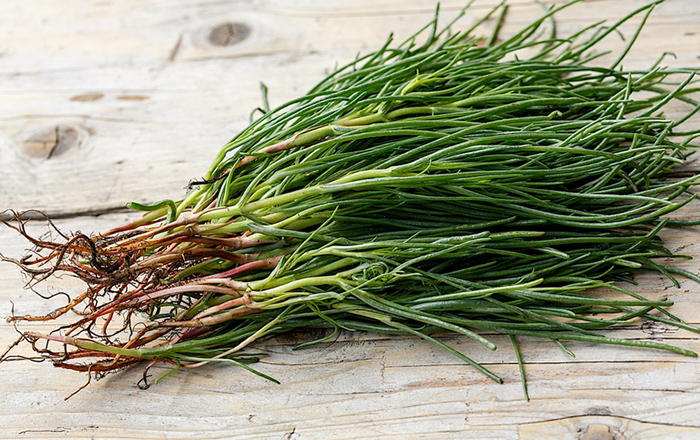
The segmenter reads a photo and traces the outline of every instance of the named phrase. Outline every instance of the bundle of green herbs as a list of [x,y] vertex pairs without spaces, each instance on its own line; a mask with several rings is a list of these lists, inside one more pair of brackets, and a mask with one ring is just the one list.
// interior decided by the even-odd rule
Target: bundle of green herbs
[[[498,382],[500,378],[474,360],[439,341],[439,332],[455,332],[495,350],[496,346],[479,332],[509,334],[519,358],[516,335],[549,339],[568,352],[561,341],[581,341],[661,349],[695,357],[694,352],[652,341],[612,339],[596,331],[642,318],[697,331],[667,311],[670,300],[649,300],[616,284],[641,271],[657,271],[676,283],[675,274],[700,281],[696,275],[662,263],[672,256],[657,236],[664,227],[684,224],[667,217],[696,197],[689,190],[700,178],[670,179],[669,170],[687,159],[697,133],[680,128],[700,107],[692,98],[694,69],[665,69],[660,62],[644,70],[625,70],[621,64],[657,1],[642,7],[613,24],[596,23],[565,39],[554,36],[552,17],[574,1],[544,11],[541,18],[504,40],[497,37],[507,6],[496,7],[472,28],[457,33],[456,22],[439,29],[437,19],[399,46],[391,42],[331,74],[303,96],[262,114],[222,149],[204,180],[193,183],[183,199],[130,207],[147,212],[139,219],[96,236],[73,235],[60,242],[29,237],[22,221],[6,222],[32,241],[37,253],[16,262],[38,282],[59,271],[74,274],[87,283],[87,290],[48,316],[14,316],[9,320],[50,320],[74,310],[79,319],[49,334],[25,333],[21,337],[59,367],[92,372],[112,371],[143,360],[173,364],[173,370],[215,362],[232,363],[267,377],[249,366],[260,356],[245,349],[260,338],[297,329],[328,329],[323,342],[343,330],[412,335],[434,342]],[[635,15],[643,22],[612,63],[601,63],[596,44]],[[670,121],[660,113],[670,101],[684,101],[691,108],[681,120]],[[493,18],[497,25],[489,38],[473,36],[474,29]],[[123,324],[116,332],[108,326],[116,315]],[[623,296],[590,294],[597,287]]]

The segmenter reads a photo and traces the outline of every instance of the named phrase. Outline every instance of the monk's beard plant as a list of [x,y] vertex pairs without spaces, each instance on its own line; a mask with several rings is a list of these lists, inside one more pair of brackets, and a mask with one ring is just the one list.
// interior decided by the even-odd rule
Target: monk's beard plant
[[[658,236],[665,227],[694,224],[673,219],[673,213],[696,197],[691,188],[700,178],[671,179],[669,171],[689,157],[697,132],[681,128],[700,108],[693,98],[695,69],[664,69],[661,62],[642,70],[625,70],[621,64],[642,26],[611,61],[594,52],[598,43],[634,16],[646,21],[654,2],[611,24],[597,23],[565,38],[545,34],[550,19],[577,0],[545,11],[541,18],[504,40],[496,38],[507,7],[497,7],[471,28],[457,32],[459,21],[440,29],[436,19],[401,45],[388,41],[379,49],[337,70],[303,96],[271,110],[265,105],[258,118],[222,148],[204,179],[194,182],[182,199],[129,207],[145,212],[142,217],[98,235],[64,235],[60,241],[30,237],[20,216],[3,222],[27,238],[35,247],[33,254],[14,262],[37,283],[57,273],[70,273],[87,283],[66,305],[45,316],[12,316],[8,321],[48,321],[76,311],[73,323],[48,333],[25,332],[17,342],[28,341],[40,356],[63,368],[99,373],[117,370],[141,361],[171,364],[174,370],[216,362],[231,363],[273,380],[250,366],[260,355],[247,348],[261,338],[298,329],[328,329],[324,342],[343,330],[413,335],[437,344],[496,381],[502,380],[476,361],[439,341],[439,332],[457,333],[495,350],[496,346],[483,333],[509,334],[519,361],[516,335],[545,338],[568,353],[566,340],[654,348],[695,356],[691,351],[657,342],[608,338],[597,331],[644,318],[698,332],[669,312],[670,300],[645,298],[619,284],[641,271],[658,271],[677,285],[676,275],[700,281],[699,277],[667,263],[672,256]],[[690,110],[674,122],[662,116],[663,108],[677,100]],[[474,29],[493,16],[498,24],[489,38],[473,36]]]

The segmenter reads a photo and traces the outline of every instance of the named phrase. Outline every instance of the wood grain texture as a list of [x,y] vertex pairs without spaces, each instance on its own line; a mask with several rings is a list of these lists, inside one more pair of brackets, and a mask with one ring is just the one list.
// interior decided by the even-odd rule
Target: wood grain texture
[[[249,112],[260,103],[259,80],[269,86],[272,103],[277,105],[304,92],[334,67],[380,45],[392,30],[399,41],[432,18],[435,2],[422,0],[176,1],[62,2],[9,0],[0,5],[0,209],[40,209],[57,218],[57,226],[66,231],[102,231],[136,216],[120,210],[127,201],[149,202],[181,195],[188,180],[201,177],[221,145],[246,124]],[[506,337],[489,335],[500,347],[494,353],[465,338],[446,335],[440,339],[488,366],[506,381],[500,386],[424,340],[344,333],[333,342],[294,352],[292,346],[314,335],[297,333],[266,341],[258,347],[268,352],[259,369],[283,382],[278,386],[238,369],[213,365],[175,375],[143,392],[135,386],[143,371],[138,366],[97,381],[68,401],[62,400],[85,383],[85,376],[30,362],[0,364],[0,438],[277,439],[691,439],[700,438],[700,361],[659,351],[569,343],[577,358],[570,358],[550,342],[520,337],[532,402],[523,399],[516,360]],[[677,53],[664,61],[671,66],[700,66],[700,1],[668,0],[657,9],[624,65],[647,67],[665,50]],[[63,296],[46,302],[24,288],[21,273],[10,264],[0,264],[0,319],[15,313],[45,314],[64,303]],[[651,298],[667,297],[676,303],[672,311],[689,322],[700,325],[700,286],[684,279],[679,290],[657,275],[640,276],[635,290]],[[559,31],[565,35],[599,19],[622,16],[640,5],[636,0],[589,0],[560,15]],[[617,337],[665,341],[700,352],[699,336],[683,330],[642,321],[605,333]],[[668,248],[697,258],[674,263],[694,273],[699,273],[700,229],[665,231]],[[539,15],[539,6],[528,0],[512,0],[506,34]],[[26,243],[6,228],[0,228],[0,252],[13,258],[25,254]],[[40,287],[40,293],[77,292],[82,287],[76,280],[61,277]],[[470,24],[497,1],[477,1],[463,22]],[[12,325],[0,323],[0,351],[17,337]],[[441,1],[445,20],[457,14],[464,0]],[[700,202],[674,216],[687,219],[700,215]],[[605,40],[604,47],[622,47],[618,38]],[[48,329],[41,323],[21,326],[22,330]],[[32,221],[31,230],[41,233],[46,225]],[[671,118],[683,109],[678,106],[667,113]],[[168,370],[157,368],[152,379]],[[623,29],[630,35],[634,22]],[[700,126],[697,116],[690,124]]]

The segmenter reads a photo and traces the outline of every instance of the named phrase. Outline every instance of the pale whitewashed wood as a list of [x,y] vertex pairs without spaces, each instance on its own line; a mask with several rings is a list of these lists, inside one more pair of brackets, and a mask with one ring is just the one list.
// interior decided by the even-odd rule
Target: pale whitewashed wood
[[[63,218],[56,222],[63,231],[103,231],[134,216],[120,211],[94,216],[79,214],[115,210],[131,200],[152,201],[181,195],[188,180],[202,176],[219,147],[246,123],[249,111],[259,104],[258,81],[267,83],[274,105],[301,94],[335,66],[381,44],[391,30],[400,41],[431,18],[435,2],[414,0],[184,1],[57,2],[0,1],[0,210],[37,208]],[[523,400],[517,365],[507,337],[489,335],[500,347],[494,353],[462,337],[444,336],[442,340],[482,362],[506,380],[500,386],[444,352],[421,340],[345,333],[334,342],[295,352],[292,347],[312,334],[285,335],[259,345],[270,354],[258,367],[283,382],[279,386],[234,368],[209,366],[175,375],[143,392],[135,386],[143,370],[137,367],[95,382],[65,403],[63,399],[84,384],[85,376],[26,361],[0,364],[0,438],[281,439],[618,439],[691,439],[700,437],[700,361],[659,351],[567,343],[578,357],[571,359],[551,343],[521,337],[532,402]],[[663,51],[675,51],[678,57],[665,60],[672,66],[700,66],[700,3],[694,0],[669,0],[658,7],[625,65],[648,66]],[[0,319],[15,313],[46,313],[62,304],[61,297],[48,302],[25,290],[20,272],[10,264],[0,264]],[[679,290],[659,276],[639,276],[636,290],[651,298],[668,297],[677,304],[671,310],[691,323],[700,324],[700,285],[684,280]],[[642,4],[635,0],[590,0],[561,15],[558,29],[565,34],[598,19],[621,16]],[[640,322],[606,333],[617,337],[661,340],[700,352],[699,336],[676,328]],[[671,250],[700,257],[700,229],[664,232]],[[514,0],[504,34],[531,20],[541,11],[533,1]],[[11,231],[0,227],[0,252],[13,258],[23,254],[26,244]],[[243,23],[249,30],[246,38],[236,44],[220,46],[211,42],[212,29],[224,25],[213,37],[215,43],[236,37],[226,23]],[[41,293],[81,290],[76,279],[54,279],[39,288]],[[11,325],[1,322],[0,352],[17,337]],[[478,1],[464,22],[470,24],[497,1]],[[441,1],[446,20],[457,13],[464,1]],[[684,219],[700,214],[699,203],[676,215]],[[698,259],[673,263],[699,273]],[[20,328],[47,330],[51,325],[34,323]],[[605,47],[621,47],[615,37],[605,42]],[[36,222],[31,229],[40,233],[45,225]],[[16,353],[31,353],[23,346]]]
[[[234,2],[161,2],[65,3],[9,1],[0,5],[0,159],[0,174],[4,177],[0,192],[0,208],[41,209],[53,215],[120,208],[128,201],[152,201],[180,196],[188,180],[201,177],[217,151],[245,123],[251,110],[260,103],[258,83],[267,83],[273,104],[281,103],[305,91],[338,64],[348,62],[359,52],[377,48],[392,30],[400,41],[432,17],[433,1],[304,2],[301,6],[282,1]],[[693,0],[672,0],[658,7],[627,61],[629,67],[648,65],[663,51],[675,51],[678,59],[666,59],[673,66],[698,65],[700,6]],[[594,21],[634,10],[639,1],[588,1],[560,15],[559,31],[564,35]],[[214,46],[209,40],[211,29],[223,23],[244,23],[250,30],[249,38],[230,46]],[[542,10],[532,1],[514,1],[504,35],[531,20]],[[464,21],[470,25],[495,1],[480,1]],[[443,2],[444,20],[453,17],[464,1]],[[46,159],[55,143],[55,127],[64,142]],[[600,47],[623,47],[617,35]],[[623,29],[629,37],[633,31],[633,23]],[[64,133],[73,134],[72,141],[64,139]]]

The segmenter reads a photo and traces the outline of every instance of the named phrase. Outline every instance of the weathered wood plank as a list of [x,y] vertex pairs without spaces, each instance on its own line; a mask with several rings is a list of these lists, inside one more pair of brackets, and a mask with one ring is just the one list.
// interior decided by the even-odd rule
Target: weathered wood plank
[[657,424],[646,423],[624,418],[600,416],[591,416],[587,417],[578,417],[524,425],[519,426],[519,434],[521,439],[536,439],[540,440],[557,439],[605,440],[619,438],[667,439],[671,438],[680,440],[685,439],[691,440],[697,437],[698,433],[695,429],[683,428]]
[[[63,231],[103,231],[134,216],[120,212],[97,216],[74,216],[80,212],[116,209],[129,200],[148,201],[180,196],[188,179],[201,177],[220,146],[245,125],[249,111],[259,103],[258,80],[266,82],[277,105],[300,94],[324,76],[336,62],[350,61],[358,51],[374,50],[392,30],[402,39],[433,17],[434,3],[416,0],[301,1],[203,2],[24,2],[17,0],[0,4],[0,210],[37,208],[65,218],[56,222]],[[568,439],[697,438],[700,434],[700,361],[661,351],[565,343],[577,356],[570,358],[550,342],[520,337],[532,402],[523,399],[517,364],[506,337],[487,334],[499,347],[494,353],[466,338],[444,335],[441,340],[469,354],[504,378],[504,385],[497,384],[425,341],[345,332],[336,341],[296,352],[291,347],[313,335],[296,333],[267,341],[258,347],[270,353],[258,367],[283,383],[278,386],[238,369],[212,365],[175,375],[143,392],[135,386],[143,373],[139,366],[97,381],[68,401],[62,400],[85,383],[85,376],[26,361],[0,364],[0,438],[88,438],[395,439],[418,438]],[[665,60],[672,66],[700,65],[700,3],[693,0],[669,0],[657,8],[625,65],[646,67],[663,51],[675,51],[678,57]],[[64,303],[64,296],[46,302],[24,288],[20,272],[10,264],[0,263],[0,318],[22,313],[45,314]],[[666,296],[677,304],[670,310],[690,322],[700,324],[700,285],[682,279],[680,290],[659,276],[640,276],[635,290],[653,299]],[[641,5],[637,0],[589,0],[561,16],[559,30],[564,34],[597,20],[621,15]],[[659,340],[700,352],[700,338],[691,332],[641,321],[604,333],[616,337]],[[700,229],[665,231],[669,249],[697,257],[671,263],[698,274]],[[513,1],[506,34],[537,15],[540,7],[527,0]],[[17,258],[27,246],[14,232],[0,227],[0,253]],[[75,280],[63,277],[39,286],[39,293],[78,292],[82,286]],[[214,41],[234,41],[229,23],[244,23],[250,30],[248,37],[233,45],[215,45],[209,40],[212,30],[222,25]],[[17,337],[11,325],[1,322],[0,351]],[[464,22],[471,23],[497,0],[478,1]],[[458,13],[463,0],[441,1],[446,19]],[[684,219],[700,215],[700,202],[676,215]],[[22,330],[48,330],[52,324],[22,324]],[[156,366],[151,380],[168,370]],[[31,231],[41,232],[45,225],[35,222]],[[618,39],[609,39],[609,47],[621,47]],[[29,355],[26,346],[15,353]]]
[[[572,359],[550,342],[520,337],[532,402],[523,399],[517,365],[507,337],[487,334],[500,348],[494,353],[468,339],[447,335],[440,339],[481,362],[505,379],[500,386],[424,340],[344,333],[336,341],[294,352],[293,346],[319,334],[292,334],[266,341],[258,347],[270,354],[258,367],[282,382],[279,386],[234,368],[213,365],[175,375],[143,392],[135,386],[143,371],[139,366],[98,381],[65,403],[63,399],[82,385],[86,377],[40,364],[12,362],[0,365],[0,382],[7,386],[0,399],[0,438],[53,438],[59,435],[69,438],[190,438],[196,429],[201,438],[281,438],[290,433],[301,439],[344,438],[453,438],[459,432],[459,438],[578,438],[606,429],[619,438],[690,438],[700,432],[700,363],[694,359],[660,351],[600,346],[574,342],[565,344],[578,356]],[[0,316],[10,316],[12,299],[16,313],[46,313],[64,302],[60,297],[49,303],[24,290],[18,269],[4,263],[0,267]],[[668,294],[677,304],[670,310],[693,322],[700,316],[700,286],[683,281],[682,289],[668,288],[668,282],[649,275],[636,289],[654,299]],[[616,337],[660,340],[700,352],[700,337],[687,331],[638,322],[604,333]],[[67,231],[102,229],[126,221],[128,214],[58,220],[57,227]],[[19,256],[27,244],[5,228],[0,233],[4,255]],[[68,278],[51,280],[38,292],[79,291],[79,282]],[[671,249],[694,241],[695,231],[674,230],[665,236]],[[1,325],[0,347],[8,346],[16,336],[9,324]],[[20,328],[47,331],[52,324],[23,324]],[[698,273],[697,260],[683,263],[686,268]],[[163,368],[154,368],[152,380],[167,371]],[[31,232],[40,232],[44,226],[34,221]],[[683,250],[698,256],[694,244]],[[699,212],[697,203],[685,215]],[[17,353],[30,354],[26,346]]]
[[[280,1],[240,2],[183,2],[166,6],[157,3],[136,7],[143,2],[93,3],[58,9],[52,2],[30,3],[15,1],[0,5],[3,59],[0,70],[0,173],[5,178],[0,188],[0,209],[40,209],[55,215],[116,209],[133,200],[142,202],[179,197],[188,181],[202,176],[219,148],[246,124],[248,113],[260,103],[258,81],[268,84],[274,105],[300,95],[339,63],[349,62],[357,52],[377,48],[392,30],[400,41],[431,18],[434,4],[417,1],[307,2],[298,7]],[[678,57],[665,59],[670,66],[697,65],[699,10],[695,1],[674,0],[659,6],[627,60],[627,67],[650,65],[663,51],[675,51]],[[633,10],[639,3],[633,0],[615,1],[585,2],[562,14],[558,32],[565,35],[588,23]],[[213,28],[228,23],[242,23],[250,29],[249,37],[238,43],[220,47],[209,40]],[[542,12],[532,1],[515,2],[503,33],[507,35]],[[463,21],[472,24],[494,1],[479,2]],[[464,2],[454,1],[444,3],[445,21],[455,14]],[[617,36],[604,42],[603,47],[623,47]],[[623,28],[628,36],[633,32],[633,24]]]

